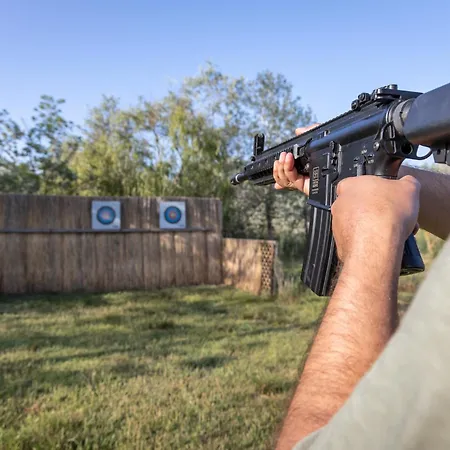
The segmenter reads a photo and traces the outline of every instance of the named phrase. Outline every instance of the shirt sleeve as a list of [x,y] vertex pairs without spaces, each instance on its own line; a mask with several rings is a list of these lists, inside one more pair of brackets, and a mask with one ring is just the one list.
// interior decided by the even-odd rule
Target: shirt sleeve
[[314,444],[317,440],[322,430],[322,428],[309,435],[297,443],[293,449],[294,450],[314,450],[318,448],[319,447],[314,446]]
[[448,240],[440,254],[435,260],[396,332],[376,362],[361,380],[347,401],[327,425],[304,439],[295,446],[294,450],[350,450],[354,449],[377,450],[418,450],[426,449],[441,450],[450,448],[450,329],[450,240]]

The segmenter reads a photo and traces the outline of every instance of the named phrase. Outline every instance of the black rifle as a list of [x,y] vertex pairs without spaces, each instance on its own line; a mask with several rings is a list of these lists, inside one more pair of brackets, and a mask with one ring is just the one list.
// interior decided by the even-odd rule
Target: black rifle
[[[308,203],[311,207],[308,243],[302,271],[302,281],[319,296],[330,295],[331,282],[338,263],[331,225],[331,206],[336,197],[336,187],[338,182],[346,177],[372,175],[395,179],[404,159],[423,160],[433,154],[435,162],[450,164],[450,83],[425,94],[400,90],[394,84],[374,90],[372,94],[362,93],[351,104],[351,110],[296,137],[264,151],[264,134],[255,135],[253,156],[242,172],[232,177],[231,184],[236,185],[247,180],[256,185],[266,185],[275,183],[273,176],[273,165],[283,151],[293,153],[296,168],[299,173],[310,176],[310,189]],[[403,255],[401,275],[424,271],[424,265],[413,234],[406,241]],[[419,156],[417,152],[419,145],[430,147],[428,155]]]

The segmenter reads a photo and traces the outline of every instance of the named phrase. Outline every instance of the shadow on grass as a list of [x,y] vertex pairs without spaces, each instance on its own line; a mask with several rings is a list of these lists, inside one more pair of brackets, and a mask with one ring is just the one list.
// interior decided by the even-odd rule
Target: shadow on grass
[[0,390],[1,398],[5,401],[8,397],[23,398],[31,394],[43,394],[51,392],[58,386],[71,387],[89,387],[94,391],[99,383],[103,382],[105,376],[109,378],[115,378],[123,380],[133,378],[151,373],[151,370],[147,364],[138,363],[132,361],[119,361],[109,366],[96,369],[74,370],[56,370],[46,369],[34,365],[28,369],[16,370],[17,376],[5,382],[6,371],[0,377]]
[[[251,321],[238,324],[223,323],[218,325],[211,324],[197,325],[181,323],[168,319],[162,319],[154,321],[142,322],[129,330],[117,329],[98,331],[91,331],[62,335],[56,335],[40,331],[26,331],[22,334],[19,330],[4,336],[0,340],[0,351],[23,350],[30,352],[30,356],[36,359],[35,354],[46,348],[62,348],[83,349],[88,351],[85,355],[103,355],[121,352],[131,352],[142,351],[151,347],[152,342],[162,350],[166,344],[173,348],[177,345],[177,339],[185,337],[183,345],[191,345],[198,340],[218,341],[227,339],[231,336],[241,338],[272,333],[287,332],[294,330],[314,330],[318,324],[317,319],[307,323],[284,323],[272,325],[262,321]],[[49,356],[43,359],[49,360],[60,361],[66,359],[83,357],[78,355],[60,358]],[[103,323],[102,319],[89,321],[90,324]],[[101,347],[107,347],[109,351],[104,351]],[[159,341],[168,341],[164,343]]]
[[181,365],[193,370],[198,369],[212,369],[220,367],[235,359],[235,358],[223,356],[210,356],[206,357],[201,358],[184,361]]
[[[39,331],[25,330],[21,333],[20,329],[16,329],[14,332],[0,336],[0,351],[17,350],[26,350],[35,353],[47,348],[65,348],[93,350],[105,347],[109,348],[114,352],[121,350],[125,351],[140,350],[145,348],[153,341],[169,338],[175,338],[185,336],[197,328],[196,335],[200,334],[204,331],[204,327],[185,324],[177,324],[174,320],[162,319],[161,320],[141,322],[126,330],[120,329],[113,329],[98,331],[88,329],[82,332],[63,335],[58,335]],[[105,323],[101,320],[91,320],[87,323],[92,325]]]
[[[220,300],[231,301],[230,305],[262,302],[262,298],[255,300],[251,294],[237,293],[230,287],[189,287],[181,289],[170,288],[152,291],[130,291],[105,294],[99,293],[50,294],[40,295],[33,294],[15,295],[0,295],[0,315],[5,314],[35,313],[46,314],[52,314],[70,311],[77,308],[97,308],[118,305],[128,302],[134,303],[129,308],[130,312],[141,312],[143,306],[150,304],[156,304],[159,308],[163,307],[167,313],[172,313],[178,315],[184,315],[194,313],[216,315],[229,313],[229,308],[223,305],[216,305],[216,299],[207,299],[217,294],[221,296]],[[193,294],[197,297],[206,296],[206,300],[185,301],[185,298]]]
[[35,313],[48,314],[66,312],[76,308],[95,308],[107,306],[112,303],[102,294],[84,294],[57,294],[35,295],[0,295],[0,314],[4,314]]

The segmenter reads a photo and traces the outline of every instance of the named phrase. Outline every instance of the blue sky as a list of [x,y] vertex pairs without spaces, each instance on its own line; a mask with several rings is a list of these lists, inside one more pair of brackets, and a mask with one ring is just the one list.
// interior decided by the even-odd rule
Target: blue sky
[[66,99],[65,113],[68,118],[78,123],[83,121],[89,108],[98,104],[103,94],[119,96],[123,105],[134,103],[140,94],[153,100],[162,97],[171,85],[195,73],[208,59],[229,75],[252,77],[259,71],[267,69],[284,74],[295,85],[295,92],[311,107],[320,121],[326,120],[348,109],[351,101],[358,93],[391,83],[398,83],[401,88],[422,91],[450,82],[450,32],[448,28],[450,0],[408,1],[293,1],[179,1],[27,0],[0,0],[0,108],[6,108],[16,119],[29,117],[41,94],[47,94]]

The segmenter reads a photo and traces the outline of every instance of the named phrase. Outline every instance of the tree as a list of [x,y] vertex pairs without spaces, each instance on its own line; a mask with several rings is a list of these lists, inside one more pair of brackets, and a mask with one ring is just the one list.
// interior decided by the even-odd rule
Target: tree
[[[234,170],[241,168],[250,158],[254,134],[263,131],[266,137],[266,145],[271,146],[293,136],[295,128],[310,123],[313,119],[311,109],[302,106],[300,97],[294,95],[292,85],[283,75],[265,71],[258,74],[253,81],[242,78],[233,79],[223,74],[213,65],[209,64],[198,76],[186,79],[181,89],[184,94],[195,100],[198,108],[207,112],[208,116],[213,118],[214,122],[222,126],[229,153],[234,160]],[[292,192],[276,192],[270,187],[256,187],[246,184],[235,189],[235,200],[228,210],[224,210],[224,225],[226,234],[235,235],[236,230],[246,230],[245,235],[249,237],[260,237],[272,239],[283,233],[302,233],[303,229],[297,225],[304,220],[304,197]],[[230,169],[229,176],[234,171]]]
[[72,133],[75,124],[66,120],[62,115],[61,105],[66,102],[62,99],[55,100],[52,96],[44,95],[41,100],[32,117],[32,127],[24,133],[24,144],[23,154],[28,160],[29,165],[32,171],[39,176],[39,193],[46,194],[74,194],[74,184],[76,176],[69,166],[71,160],[79,149],[79,138]]
[[[257,74],[256,79],[248,82],[244,91],[244,99],[243,104],[246,109],[246,116],[248,117],[247,132],[250,138],[263,129],[266,139],[267,146],[272,146],[293,136],[295,128],[311,122],[312,116],[311,111],[302,107],[300,97],[293,96],[293,87],[284,76],[267,71]],[[263,188],[259,187],[253,190],[263,207],[266,225],[267,239],[275,239],[274,219],[281,217],[285,220],[296,216],[300,223],[302,207],[292,208],[292,201],[298,204],[299,197],[297,193],[294,197],[283,192],[278,193],[270,187]],[[283,231],[290,232],[291,227],[286,228],[280,223],[279,232]],[[291,216],[286,215],[286,209],[291,210]],[[300,213],[293,216],[295,210]]]
[[73,124],[63,118],[60,107],[65,100],[56,100],[50,96],[42,96],[39,105],[34,110],[35,114],[31,118],[32,127],[20,126],[11,119],[6,111],[0,112],[0,188],[2,192],[41,193],[45,194],[64,193],[73,193],[75,174],[69,167],[69,163],[78,149],[79,138],[72,134]]
[[141,194],[141,186],[146,166],[145,155],[145,141],[138,136],[139,129],[132,116],[119,108],[119,100],[114,97],[104,97],[101,104],[97,107],[91,110],[84,131],[79,152],[73,160],[70,168],[77,174],[76,187],[78,194],[86,195],[132,196]]
[[224,168],[229,164],[229,160],[223,128],[213,124],[206,114],[195,110],[192,99],[182,94],[172,92],[159,103],[146,102],[142,107],[134,112],[148,138],[147,143],[148,147],[147,156],[151,163],[150,170],[146,173],[147,179],[146,189],[150,195],[163,195],[204,196],[219,197],[226,201],[231,192],[231,187]]
[[31,170],[26,162],[21,161],[22,152],[21,145],[21,141],[23,137],[23,131],[16,122],[11,119],[7,111],[4,110],[0,112],[0,192],[8,193],[12,192],[25,193],[33,193],[37,191],[39,187],[39,182],[38,178]]
[[118,99],[111,97],[105,98],[100,106],[92,110],[87,121],[81,149],[75,158],[71,167],[77,174],[77,191],[84,195],[138,195],[161,196],[212,196],[224,198],[231,189],[223,168],[228,158],[221,129],[214,126],[205,115],[193,110],[191,99],[172,93],[157,103],[142,100],[137,106],[127,109],[120,109]]

